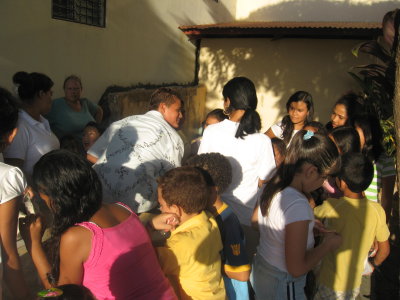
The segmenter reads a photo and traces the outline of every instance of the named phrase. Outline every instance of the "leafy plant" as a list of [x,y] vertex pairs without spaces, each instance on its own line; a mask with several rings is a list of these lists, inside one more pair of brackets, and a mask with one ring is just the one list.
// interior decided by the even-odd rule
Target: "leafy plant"
[[350,76],[359,84],[362,90],[362,97],[364,106],[367,112],[374,114],[380,119],[382,128],[384,133],[383,145],[386,151],[387,155],[393,156],[396,148],[395,141],[395,132],[393,114],[393,104],[395,81],[395,48],[394,44],[397,44],[398,35],[391,31],[389,26],[394,26],[395,21],[400,18],[400,14],[396,10],[386,14],[383,21],[384,27],[384,39],[392,48],[388,50],[388,47],[382,42],[382,38],[361,43],[352,49],[352,53],[357,57],[362,53],[372,56],[376,61],[373,63],[354,67],[354,71],[349,72]]

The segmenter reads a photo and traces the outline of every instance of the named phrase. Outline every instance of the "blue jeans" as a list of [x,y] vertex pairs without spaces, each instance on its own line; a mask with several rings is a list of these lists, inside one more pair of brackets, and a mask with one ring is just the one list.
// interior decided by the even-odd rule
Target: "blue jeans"
[[306,281],[306,275],[298,277],[292,277],[289,273],[282,271],[266,262],[258,253],[253,260],[252,269],[250,280],[255,293],[256,299],[261,300],[306,300],[304,289]]

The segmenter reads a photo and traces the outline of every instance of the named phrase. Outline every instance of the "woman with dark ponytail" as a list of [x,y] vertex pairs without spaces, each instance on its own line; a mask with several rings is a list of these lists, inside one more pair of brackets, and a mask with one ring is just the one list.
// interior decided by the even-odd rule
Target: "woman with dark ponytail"
[[265,135],[259,132],[261,125],[260,117],[256,110],[258,100],[255,87],[252,81],[244,77],[235,77],[226,83],[223,89],[224,105],[224,111],[230,118],[219,123],[208,126],[205,130],[199,150],[199,154],[213,152],[217,152],[227,157],[231,164],[233,176],[231,185],[228,188],[222,195],[222,200],[230,206],[237,216],[244,230],[247,244],[246,246],[248,255],[251,256],[254,254],[256,245],[258,242],[258,236],[251,228],[251,215],[256,203],[259,187],[275,168],[275,164],[272,145],[270,139]]
[[59,148],[59,142],[56,136],[52,132],[50,128],[49,123],[43,116],[50,111],[52,103],[52,91],[53,81],[47,76],[40,73],[35,73],[17,72],[13,77],[13,81],[16,86],[16,90],[21,103],[21,109],[19,110],[18,131],[12,143],[5,149],[4,154],[5,161],[22,169],[29,179],[32,174],[34,164],[39,160],[41,156],[52,150]]

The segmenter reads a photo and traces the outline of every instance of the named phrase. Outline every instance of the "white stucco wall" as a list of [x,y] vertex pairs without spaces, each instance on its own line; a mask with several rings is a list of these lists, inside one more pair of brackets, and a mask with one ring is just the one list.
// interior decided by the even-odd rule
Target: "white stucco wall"
[[182,25],[233,21],[236,1],[226,0],[217,3],[213,0],[153,0],[137,1],[127,0],[107,1],[106,29],[53,19],[51,17],[51,0],[30,1],[22,0],[0,0],[0,85],[8,88],[12,88],[11,77],[16,71],[42,72],[51,77],[55,83],[54,90],[54,97],[63,96],[62,83],[65,77],[71,74],[76,74],[82,77],[84,88],[84,95],[96,102],[107,86],[114,84],[125,86],[140,83],[160,84],[165,83],[187,83],[193,81],[194,73],[195,47],[177,27]]
[[384,14],[389,11],[399,7],[400,1],[396,0],[389,1],[387,0],[250,0],[237,0],[236,11],[235,18],[239,20],[261,21],[343,21],[366,22],[380,22]]

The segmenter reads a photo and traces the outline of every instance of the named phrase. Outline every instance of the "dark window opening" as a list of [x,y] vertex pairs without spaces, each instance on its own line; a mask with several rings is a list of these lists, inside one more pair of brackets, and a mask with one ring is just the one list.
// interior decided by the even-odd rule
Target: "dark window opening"
[[52,0],[52,18],[95,26],[101,27],[105,27],[105,12],[106,0]]

